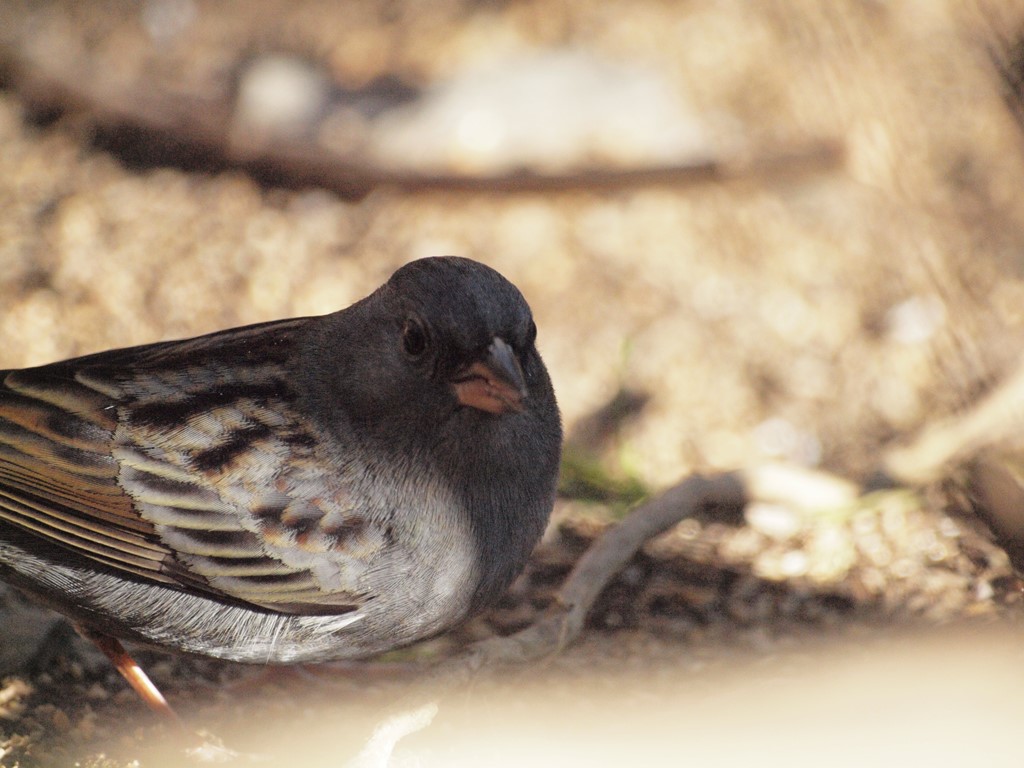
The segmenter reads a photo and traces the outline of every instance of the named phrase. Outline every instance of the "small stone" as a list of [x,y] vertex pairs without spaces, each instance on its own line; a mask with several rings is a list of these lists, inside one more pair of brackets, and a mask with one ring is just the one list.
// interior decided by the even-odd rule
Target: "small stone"
[[780,541],[788,539],[796,535],[802,529],[802,522],[798,513],[792,509],[781,505],[755,502],[748,505],[745,512],[745,519],[750,526],[769,537]]
[[807,554],[799,550],[793,550],[784,554],[779,562],[781,573],[788,578],[793,578],[805,575],[808,571],[809,561]]

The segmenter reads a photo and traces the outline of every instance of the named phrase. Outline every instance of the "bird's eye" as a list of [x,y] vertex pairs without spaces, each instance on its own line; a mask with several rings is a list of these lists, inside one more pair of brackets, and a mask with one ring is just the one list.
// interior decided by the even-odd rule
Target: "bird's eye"
[[427,345],[427,334],[421,322],[414,318],[410,318],[405,321],[402,332],[402,343],[405,353],[411,357],[419,357],[426,351]]

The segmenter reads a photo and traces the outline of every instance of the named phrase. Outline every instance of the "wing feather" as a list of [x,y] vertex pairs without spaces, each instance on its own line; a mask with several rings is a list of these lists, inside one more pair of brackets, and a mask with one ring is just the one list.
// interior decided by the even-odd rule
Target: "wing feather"
[[[320,435],[297,414],[288,381],[294,334],[302,321],[286,321],[230,331],[190,340],[108,352],[33,369],[0,373],[0,518],[64,548],[135,577],[205,592],[283,612],[320,614],[350,611],[361,602],[356,585],[369,560],[386,544],[383,533],[344,522],[351,506],[346,480],[317,452]],[[344,542],[337,531],[359,534]]]
[[114,402],[44,368],[37,377],[32,370],[11,372],[0,377],[4,386],[0,390],[0,517],[44,539],[126,573],[163,583],[173,582],[160,571],[169,551],[161,544],[152,525],[140,518],[134,511],[131,499],[117,485],[118,466],[109,452],[113,437]]
[[64,365],[58,364],[54,366],[8,372],[4,379],[4,385],[9,392],[20,394],[42,404],[53,406],[63,412],[73,414],[78,418],[92,423],[106,430],[113,430],[116,426],[116,407],[113,403],[118,394],[116,388],[104,389],[78,380],[75,376],[57,373]]

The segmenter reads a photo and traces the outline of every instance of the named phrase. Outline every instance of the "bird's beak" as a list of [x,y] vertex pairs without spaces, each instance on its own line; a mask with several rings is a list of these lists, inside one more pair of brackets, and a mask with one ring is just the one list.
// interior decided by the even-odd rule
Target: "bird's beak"
[[475,362],[460,371],[453,380],[453,388],[457,399],[460,404],[494,414],[502,414],[510,411],[519,412],[523,410],[522,402],[527,394],[525,379],[520,365],[512,348],[500,338],[495,337],[489,346],[483,359]]

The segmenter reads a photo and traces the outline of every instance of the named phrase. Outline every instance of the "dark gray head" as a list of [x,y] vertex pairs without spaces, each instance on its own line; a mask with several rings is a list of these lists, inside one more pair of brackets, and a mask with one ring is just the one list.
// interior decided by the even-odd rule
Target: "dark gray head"
[[554,409],[554,398],[544,366],[535,348],[536,328],[528,305],[519,290],[492,268],[465,258],[439,257],[417,260],[399,269],[378,291],[352,307],[324,318],[310,335],[306,347],[313,360],[306,383],[320,410],[373,432],[383,429],[388,440],[395,437],[390,422],[399,417],[407,431],[410,424],[435,425],[448,421],[467,408],[475,412],[459,418],[491,419],[513,414]]

